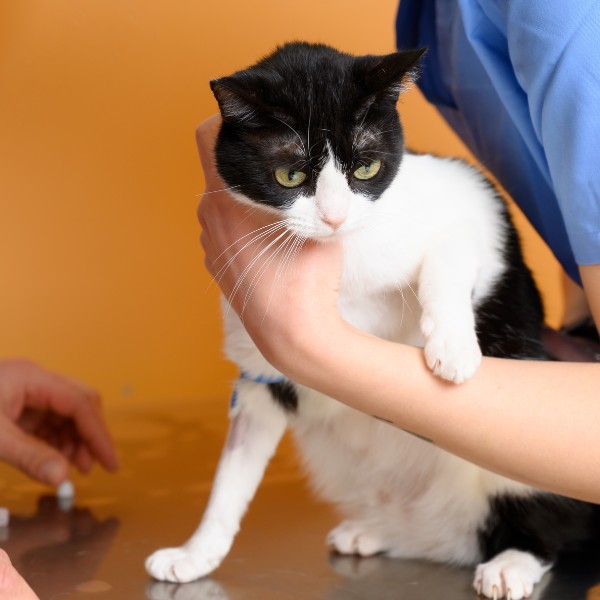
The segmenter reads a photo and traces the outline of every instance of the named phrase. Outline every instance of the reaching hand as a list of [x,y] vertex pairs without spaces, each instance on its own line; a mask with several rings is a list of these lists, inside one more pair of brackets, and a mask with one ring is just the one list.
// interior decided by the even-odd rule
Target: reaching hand
[[117,461],[113,445],[101,416],[99,396],[94,390],[78,382],[45,370],[27,360],[2,360],[0,364],[0,459],[18,468],[34,479],[55,487],[67,478],[70,462],[83,473],[89,471],[95,461],[111,471],[117,468]]
[[205,251],[205,263],[232,307],[240,316],[250,336],[266,358],[276,367],[285,371],[294,361],[292,350],[300,345],[309,346],[326,334],[332,324],[336,328],[341,320],[337,307],[337,300],[341,269],[341,242],[320,243],[305,241],[300,252],[293,252],[293,260],[272,259],[270,251],[261,256],[261,250],[277,237],[281,229],[275,227],[271,236],[266,235],[268,228],[277,221],[277,214],[244,205],[231,198],[226,189],[226,185],[219,177],[214,164],[213,149],[221,122],[219,117],[211,117],[197,128],[197,142],[206,182],[206,189],[198,209],[198,217],[202,227],[201,241]]

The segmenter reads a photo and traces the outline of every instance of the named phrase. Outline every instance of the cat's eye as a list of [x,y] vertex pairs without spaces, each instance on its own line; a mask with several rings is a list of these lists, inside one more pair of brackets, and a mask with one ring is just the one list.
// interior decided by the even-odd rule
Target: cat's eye
[[381,165],[381,160],[375,160],[368,164],[363,165],[354,171],[354,177],[360,180],[367,180],[372,178],[379,172]]
[[297,187],[305,181],[307,177],[306,173],[283,167],[275,169],[275,178],[282,186],[290,188]]

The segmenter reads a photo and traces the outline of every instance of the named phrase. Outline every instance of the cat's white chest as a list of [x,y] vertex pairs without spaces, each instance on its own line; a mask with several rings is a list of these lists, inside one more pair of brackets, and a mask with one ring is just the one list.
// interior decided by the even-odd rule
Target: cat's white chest
[[419,321],[421,313],[419,301],[413,286],[407,286],[402,288],[390,289],[378,294],[358,293],[342,289],[338,304],[341,313],[345,320],[360,330],[387,340],[422,346],[423,340],[419,326]]

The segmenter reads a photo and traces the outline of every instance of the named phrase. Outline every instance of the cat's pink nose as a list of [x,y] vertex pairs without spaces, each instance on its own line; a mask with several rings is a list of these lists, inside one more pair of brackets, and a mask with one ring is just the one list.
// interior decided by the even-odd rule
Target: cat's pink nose
[[322,221],[326,224],[330,226],[334,231],[340,228],[345,221],[345,217],[341,216],[325,215],[322,217]]

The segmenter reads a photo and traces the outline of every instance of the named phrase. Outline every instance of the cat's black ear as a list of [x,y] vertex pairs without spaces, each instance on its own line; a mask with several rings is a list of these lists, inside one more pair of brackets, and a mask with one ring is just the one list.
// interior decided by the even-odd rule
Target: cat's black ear
[[418,63],[426,51],[425,47],[419,49],[396,52],[392,54],[381,56],[372,56],[362,57],[357,64],[358,76],[361,81],[367,96],[377,96],[381,99],[387,99],[393,102],[397,101],[400,93],[411,85],[418,76]]
[[219,105],[220,111],[224,122],[242,124],[248,126],[257,126],[261,124],[263,115],[266,108],[257,96],[256,92],[253,85],[235,76],[230,76],[211,81],[210,85],[214,95]]

